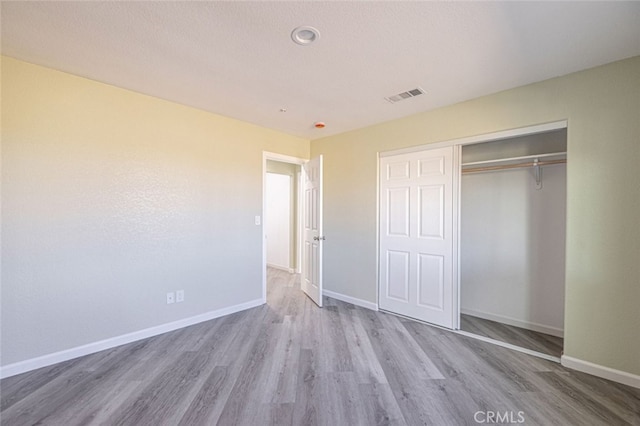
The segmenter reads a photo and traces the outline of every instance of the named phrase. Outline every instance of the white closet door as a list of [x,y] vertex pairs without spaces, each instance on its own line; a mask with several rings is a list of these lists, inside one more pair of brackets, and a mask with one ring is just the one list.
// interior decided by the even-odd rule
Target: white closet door
[[454,227],[454,175],[453,157],[454,147],[443,148],[380,158],[380,244],[379,261],[380,267],[379,308],[449,328],[455,328],[454,309],[456,305],[454,287],[454,245],[456,233]]

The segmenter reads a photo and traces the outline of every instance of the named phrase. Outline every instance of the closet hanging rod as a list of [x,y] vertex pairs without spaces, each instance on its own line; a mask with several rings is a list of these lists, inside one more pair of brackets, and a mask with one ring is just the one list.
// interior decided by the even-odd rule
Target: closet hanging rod
[[470,168],[462,169],[462,174],[470,173],[488,171],[492,171],[508,169],[520,168],[549,165],[566,163],[566,159],[562,159],[558,160],[553,160],[512,164],[506,165],[490,166]]

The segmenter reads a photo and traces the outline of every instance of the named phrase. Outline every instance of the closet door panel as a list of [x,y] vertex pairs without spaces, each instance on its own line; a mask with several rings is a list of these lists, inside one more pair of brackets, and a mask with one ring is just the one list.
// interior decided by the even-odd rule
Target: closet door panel
[[380,266],[379,305],[381,309],[451,328],[454,326],[454,285],[453,257],[454,239],[453,225],[454,208],[454,180],[453,147],[449,147],[380,158],[380,241],[379,262]]
[[387,166],[387,180],[408,179],[410,171],[410,161],[398,161],[400,162],[389,163]]
[[388,224],[387,233],[388,236],[404,237],[409,237],[410,217],[409,219],[410,187],[401,187],[399,188],[392,188],[388,190],[387,199]]
[[445,199],[444,195],[445,189],[444,185],[430,185],[419,187],[419,236],[423,238],[431,238],[444,239],[444,219],[445,207],[444,205]]
[[442,311],[444,308],[444,286],[445,282],[444,263],[444,257],[419,253],[418,269],[418,305]]
[[388,250],[387,253],[388,268],[385,283],[387,297],[392,298],[405,303],[409,301],[409,279],[410,273],[409,269],[410,257],[410,252]]
[[418,176],[420,177],[445,176],[445,165],[446,159],[443,155],[438,157],[428,158],[424,158],[419,161],[419,169]]

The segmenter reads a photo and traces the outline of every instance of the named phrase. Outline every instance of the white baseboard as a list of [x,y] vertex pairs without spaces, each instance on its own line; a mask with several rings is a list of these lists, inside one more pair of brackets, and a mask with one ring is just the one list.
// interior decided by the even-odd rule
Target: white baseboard
[[344,302],[350,303],[354,305],[366,308],[371,310],[378,311],[378,304],[374,303],[335,292],[327,290],[323,290],[323,295],[335,299],[340,300]]
[[287,267],[273,264],[269,263],[267,263],[267,267],[285,271],[289,273],[295,273],[295,270],[292,268]]
[[0,367],[0,378],[5,378],[72,359],[115,347],[175,330],[248,309],[264,304],[263,299],[257,299],[248,302],[224,308],[176,321],[103,340],[68,349]]
[[461,314],[464,314],[485,319],[502,323],[509,325],[526,329],[559,337],[564,337],[564,333],[563,329],[536,323],[524,321],[504,316],[467,309],[461,308]]
[[640,375],[637,375],[619,370],[614,369],[596,364],[568,356],[562,354],[561,359],[561,364],[565,367],[606,379],[619,383],[640,389]]

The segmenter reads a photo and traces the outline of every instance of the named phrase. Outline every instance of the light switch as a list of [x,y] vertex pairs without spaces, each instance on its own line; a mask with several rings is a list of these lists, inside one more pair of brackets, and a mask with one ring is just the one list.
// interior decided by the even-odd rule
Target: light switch
[[261,217],[259,216],[255,216],[255,225],[259,226],[260,224],[261,226]]

